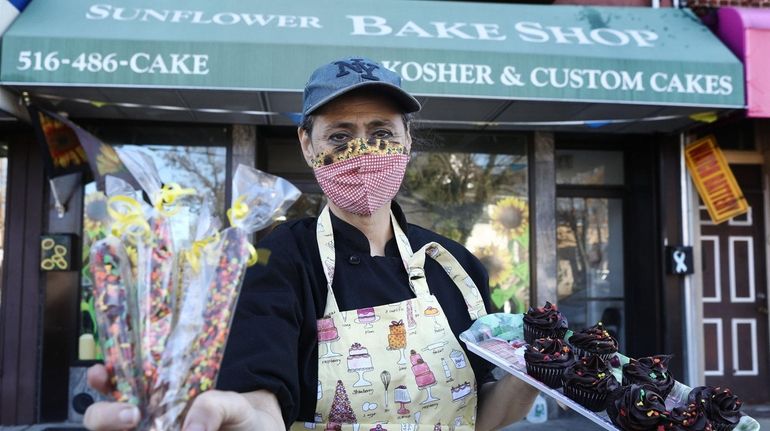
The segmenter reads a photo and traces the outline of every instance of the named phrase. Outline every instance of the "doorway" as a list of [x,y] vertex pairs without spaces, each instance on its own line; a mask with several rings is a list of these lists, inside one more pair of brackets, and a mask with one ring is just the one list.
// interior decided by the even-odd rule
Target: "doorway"
[[764,403],[770,401],[770,376],[768,368],[768,315],[764,197],[762,186],[762,170],[760,165],[734,165],[730,166],[749,204],[749,212],[718,225],[712,224],[705,207],[701,202],[700,218],[703,282],[702,286],[705,375],[707,385],[727,387],[739,390],[742,399],[749,403]]
[[571,328],[580,329],[602,322],[606,328],[619,342],[620,351],[626,352],[625,274],[624,255],[624,207],[625,191],[624,152],[619,150],[582,150],[562,149],[556,151],[556,172],[557,192],[556,211],[557,233],[557,286],[559,307],[568,318]]

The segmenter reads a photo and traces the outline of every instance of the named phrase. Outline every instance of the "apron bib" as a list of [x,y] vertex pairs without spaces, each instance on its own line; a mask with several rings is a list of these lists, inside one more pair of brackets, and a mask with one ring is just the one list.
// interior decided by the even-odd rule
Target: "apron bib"
[[432,242],[413,252],[406,236],[391,213],[391,221],[399,251],[410,280],[410,287],[417,297],[401,302],[340,312],[332,289],[335,261],[334,239],[329,210],[326,206],[317,222],[317,241],[327,280],[328,293],[324,316],[317,322],[319,347],[317,408],[314,422],[295,422],[290,430],[418,431],[446,430],[469,431],[474,429],[477,400],[477,387],[474,373],[462,348],[452,332],[442,309],[436,298],[430,294],[424,271],[425,255],[439,262],[464,297],[471,318],[475,319],[486,314],[483,301],[475,284],[453,256],[438,243]]

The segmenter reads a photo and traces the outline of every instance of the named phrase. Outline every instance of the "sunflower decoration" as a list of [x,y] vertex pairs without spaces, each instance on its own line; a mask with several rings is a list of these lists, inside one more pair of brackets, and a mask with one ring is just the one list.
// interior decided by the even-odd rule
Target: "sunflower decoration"
[[99,153],[96,158],[97,167],[98,173],[102,176],[109,174],[114,174],[123,171],[124,169],[122,162],[121,162],[117,153],[113,148],[107,145],[101,145]]
[[529,210],[528,205],[524,200],[514,197],[508,197],[498,201],[493,207],[491,213],[491,218],[493,227],[500,232],[508,235],[512,238],[516,238],[522,236],[527,232],[529,225]]
[[487,270],[489,277],[489,284],[492,286],[502,285],[511,275],[511,265],[512,257],[510,251],[505,247],[491,243],[477,248],[473,250],[473,254],[478,258]]
[[103,192],[98,191],[86,194],[84,201],[84,207],[83,228],[88,240],[93,241],[100,239],[105,236],[105,226],[109,219],[107,211],[107,199]]

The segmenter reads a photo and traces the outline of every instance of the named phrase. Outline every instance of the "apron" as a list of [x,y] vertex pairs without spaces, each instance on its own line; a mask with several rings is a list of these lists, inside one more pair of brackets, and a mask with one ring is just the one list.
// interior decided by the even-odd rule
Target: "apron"
[[326,206],[317,222],[317,239],[328,285],[328,293],[324,317],[318,320],[318,340],[319,344],[317,405],[314,422],[295,422],[290,430],[418,431],[446,430],[469,431],[474,430],[477,399],[477,387],[474,373],[462,348],[452,332],[442,309],[436,298],[430,294],[424,271],[425,255],[439,262],[464,297],[472,320],[486,314],[482,298],[475,284],[453,256],[438,243],[432,242],[413,252],[406,236],[391,213],[391,221],[399,251],[410,280],[410,287],[417,297],[401,302],[340,312],[332,289],[335,261],[334,239],[329,210]]

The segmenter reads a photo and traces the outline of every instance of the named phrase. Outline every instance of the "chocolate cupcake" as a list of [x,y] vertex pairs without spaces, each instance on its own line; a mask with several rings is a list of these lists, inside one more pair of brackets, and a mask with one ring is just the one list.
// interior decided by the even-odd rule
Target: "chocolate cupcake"
[[527,373],[536,379],[541,381],[551,388],[556,389],[562,387],[562,377],[566,368],[574,363],[575,359],[571,350],[562,339],[543,338],[535,341],[533,344],[527,345],[524,357],[526,364]]
[[597,356],[593,356],[578,360],[564,371],[563,382],[564,394],[585,407],[595,412],[605,410],[609,395],[620,388],[620,384],[616,380],[607,364]]
[[554,338],[563,339],[568,327],[567,319],[558,311],[558,307],[546,301],[545,306],[536,308],[530,307],[528,312],[523,316],[524,328],[524,335],[525,341],[529,344],[533,344],[537,339],[544,338]]
[[694,404],[705,413],[705,415],[710,421],[715,431],[728,431],[733,429],[739,423],[741,414],[740,410],[742,403],[729,389],[724,389],[705,386],[701,386],[692,389],[688,397],[688,404]]
[[607,412],[610,419],[620,430],[656,430],[660,426],[665,427],[668,422],[668,415],[663,398],[649,385],[635,385],[625,386],[607,406]]
[[711,423],[705,415],[702,409],[699,409],[694,403],[684,406],[674,408],[669,415],[665,429],[675,431],[714,431]]
[[573,334],[569,339],[569,343],[573,347],[573,351],[578,358],[592,355],[596,355],[607,361],[611,360],[618,351],[618,342],[604,328],[602,322],[598,322],[597,325],[587,328]]
[[658,394],[665,399],[671,391],[676,381],[668,370],[668,364],[672,356],[670,355],[655,355],[657,356],[646,357],[638,359],[631,359],[629,363],[623,366],[623,376],[622,381],[623,385],[637,384],[639,385],[648,384],[654,387]]

